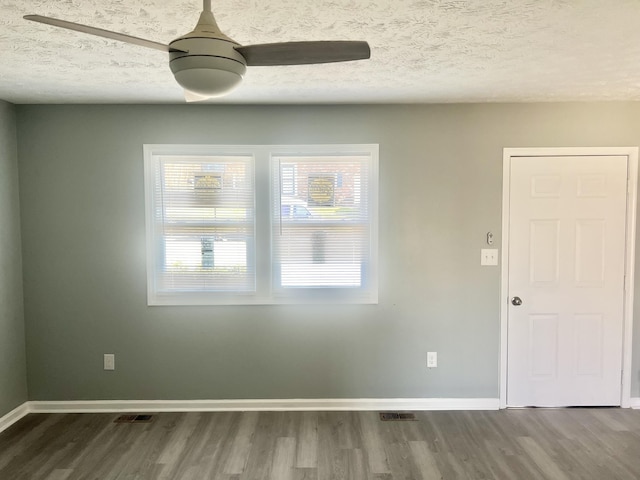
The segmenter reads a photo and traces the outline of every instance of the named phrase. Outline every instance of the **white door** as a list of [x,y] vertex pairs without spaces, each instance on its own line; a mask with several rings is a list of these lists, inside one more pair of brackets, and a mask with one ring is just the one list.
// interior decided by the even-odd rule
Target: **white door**
[[512,157],[510,166],[508,278],[507,385],[507,406],[561,406],[620,405],[624,314],[624,290],[627,166],[628,156],[542,156],[538,157]]

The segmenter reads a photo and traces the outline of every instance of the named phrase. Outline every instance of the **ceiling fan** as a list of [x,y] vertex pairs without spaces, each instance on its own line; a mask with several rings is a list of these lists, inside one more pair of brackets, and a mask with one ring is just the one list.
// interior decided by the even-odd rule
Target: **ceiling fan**
[[260,44],[243,46],[222,33],[217,24],[211,9],[211,0],[203,0],[203,10],[195,29],[191,32],[172,41],[168,45],[124,34],[40,15],[25,15],[25,19],[163,51],[169,52],[171,69],[177,82],[184,88],[186,101],[197,101],[224,95],[240,84],[247,66],[268,66],[314,64],[350,61],[370,58],[370,48],[366,41],[312,41]]

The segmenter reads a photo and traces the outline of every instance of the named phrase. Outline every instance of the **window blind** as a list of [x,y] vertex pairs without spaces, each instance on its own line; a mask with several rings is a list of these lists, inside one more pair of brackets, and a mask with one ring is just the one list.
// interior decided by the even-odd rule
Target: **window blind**
[[[370,203],[371,159],[370,155],[324,155],[306,156],[274,155],[272,173],[273,184],[272,229],[274,287],[282,291],[298,289],[366,289],[371,256],[371,227],[372,221]],[[295,178],[289,172],[295,172]]]
[[255,292],[255,257],[254,253],[255,235],[254,180],[252,156],[198,156],[158,155],[152,157],[154,170],[153,209],[155,264],[155,290],[158,294],[181,292]]

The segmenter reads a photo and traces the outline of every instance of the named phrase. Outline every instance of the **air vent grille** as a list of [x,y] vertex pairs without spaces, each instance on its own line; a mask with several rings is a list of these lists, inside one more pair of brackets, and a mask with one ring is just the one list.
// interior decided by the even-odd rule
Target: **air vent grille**
[[417,419],[414,413],[404,412],[380,412],[380,421],[416,421]]
[[153,415],[122,415],[115,419],[113,423],[149,423],[153,421]]

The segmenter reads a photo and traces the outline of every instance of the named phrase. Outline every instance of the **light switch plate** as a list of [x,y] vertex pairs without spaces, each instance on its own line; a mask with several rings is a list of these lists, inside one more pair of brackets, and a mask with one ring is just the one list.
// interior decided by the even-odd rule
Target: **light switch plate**
[[498,266],[498,249],[481,249],[481,266]]

